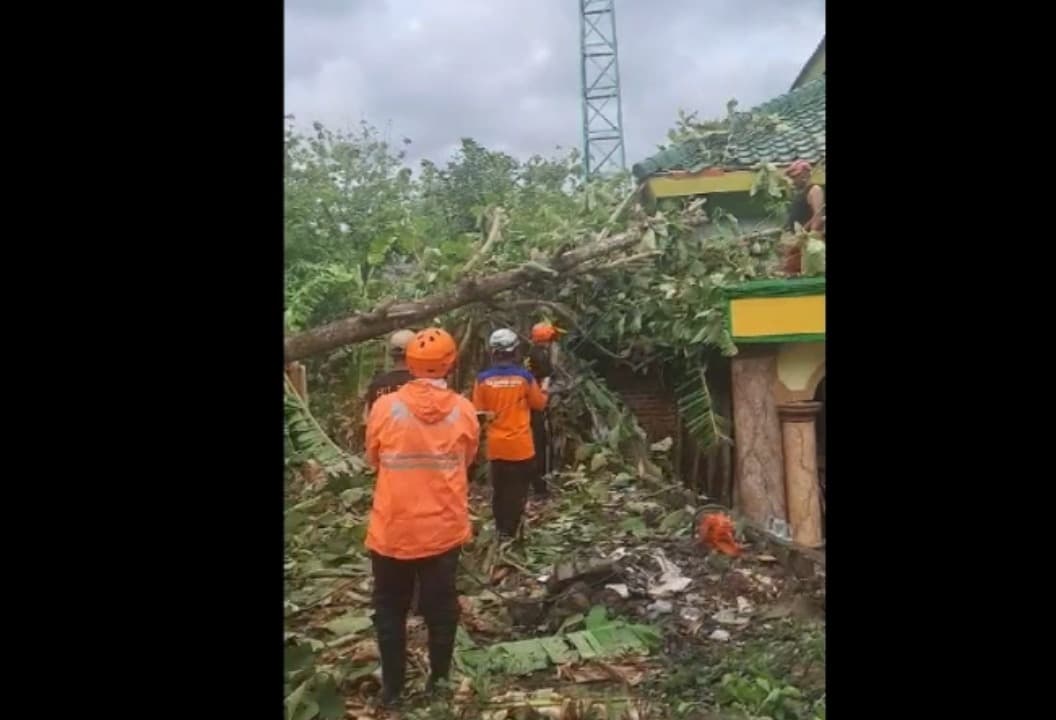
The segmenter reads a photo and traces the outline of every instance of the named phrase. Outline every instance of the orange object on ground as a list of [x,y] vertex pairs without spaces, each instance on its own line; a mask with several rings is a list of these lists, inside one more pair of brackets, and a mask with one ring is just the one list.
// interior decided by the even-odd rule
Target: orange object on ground
[[698,536],[701,542],[710,548],[730,556],[740,556],[742,549],[735,539],[735,531],[733,523],[727,515],[719,513],[712,513],[704,516],[700,521],[698,528]]
[[501,364],[483,371],[478,375],[473,391],[473,403],[478,411],[494,413],[494,417],[488,426],[486,455],[489,460],[521,461],[532,458],[535,454],[530,422],[530,411],[545,409],[547,397],[530,371],[521,366],[510,364]]
[[471,403],[436,380],[414,379],[395,392],[380,397],[372,407],[367,426],[366,459],[378,472],[366,539],[367,548],[381,555],[398,559],[414,559],[441,554],[468,541],[472,537],[468,509],[467,467],[474,459],[478,447],[479,423]]

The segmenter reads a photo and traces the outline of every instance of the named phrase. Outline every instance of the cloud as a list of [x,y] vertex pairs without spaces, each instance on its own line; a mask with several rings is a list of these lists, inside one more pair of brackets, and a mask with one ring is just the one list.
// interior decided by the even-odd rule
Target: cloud
[[[552,154],[557,146],[578,147],[581,141],[578,3],[573,0],[285,0],[285,108],[303,124],[318,120],[331,127],[350,127],[365,119],[397,139],[406,136],[415,142],[408,148],[413,161],[425,157],[443,163],[462,137],[472,137],[486,146],[522,157]],[[629,165],[652,153],[673,123],[679,107],[709,116],[723,116],[727,100],[735,97],[743,110],[787,90],[824,33],[824,0],[616,0],[626,157]]]

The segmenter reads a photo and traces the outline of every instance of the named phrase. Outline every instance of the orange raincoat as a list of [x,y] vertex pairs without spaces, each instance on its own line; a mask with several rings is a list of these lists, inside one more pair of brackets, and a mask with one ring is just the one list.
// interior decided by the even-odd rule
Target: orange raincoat
[[543,410],[547,403],[547,397],[530,371],[520,366],[503,364],[487,369],[478,375],[473,392],[473,403],[479,411],[495,413],[494,419],[489,423],[487,433],[487,456],[488,460],[522,461],[534,457],[535,451],[530,422],[530,410]]
[[417,379],[378,399],[372,407],[368,421],[366,439],[367,460],[378,472],[366,539],[367,548],[381,555],[399,559],[414,559],[441,554],[468,541],[472,537],[468,509],[467,467],[478,451],[479,426],[473,405],[465,398],[429,380]]

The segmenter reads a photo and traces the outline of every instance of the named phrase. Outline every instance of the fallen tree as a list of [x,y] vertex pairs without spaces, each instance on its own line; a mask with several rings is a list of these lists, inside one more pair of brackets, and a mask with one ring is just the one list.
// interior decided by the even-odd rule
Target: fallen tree
[[626,231],[609,237],[603,232],[594,240],[580,247],[561,252],[547,263],[531,261],[513,269],[478,278],[467,278],[454,285],[453,289],[411,302],[398,303],[390,300],[369,312],[357,314],[288,337],[285,341],[285,355],[287,363],[297,361],[380,336],[401,327],[432,318],[460,307],[487,299],[540,277],[556,278],[569,274],[585,263],[632,247],[640,242],[647,227],[647,221],[642,221]]
[[[737,353],[726,324],[725,287],[747,280],[781,274],[787,241],[780,229],[744,234],[734,216],[706,198],[667,198],[636,205],[641,189],[633,193],[620,178],[583,180],[575,158],[520,162],[467,141],[446,170],[427,164],[417,180],[374,135],[332,137],[322,130],[319,138],[289,137],[287,150],[285,352],[287,361],[310,361],[313,409],[329,432],[347,438],[367,381],[384,363],[384,344],[375,340],[399,328],[441,324],[457,338],[460,364],[452,385],[465,390],[474,372],[486,362],[486,334],[498,326],[512,327],[525,337],[531,324],[541,319],[555,320],[569,331],[561,345],[562,357],[577,356],[600,388],[614,370],[661,376],[679,398],[679,416],[699,451],[690,466],[696,468],[708,452],[729,446],[729,433],[716,408],[731,412],[725,394],[713,399],[705,381],[709,361]],[[599,398],[586,391],[595,384],[571,381],[563,403],[568,412],[560,426],[576,431],[561,447],[597,441]],[[767,203],[786,193],[783,175],[768,167],[759,172],[753,212],[769,213]],[[627,444],[642,445],[628,427],[616,445],[634,457]],[[622,417],[628,408],[605,407],[602,414]]]

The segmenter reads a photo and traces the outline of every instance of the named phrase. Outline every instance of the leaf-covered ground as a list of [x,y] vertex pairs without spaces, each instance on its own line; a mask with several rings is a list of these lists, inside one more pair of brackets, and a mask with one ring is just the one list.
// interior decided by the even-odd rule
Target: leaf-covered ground
[[[767,542],[752,543],[742,536],[745,554],[735,559],[710,554],[697,542],[692,528],[700,499],[682,489],[591,459],[556,479],[551,500],[530,506],[523,540],[500,548],[492,536],[488,487],[473,486],[475,539],[465,552],[459,579],[462,619],[456,672],[447,695],[428,699],[421,692],[427,670],[426,633],[420,616],[409,619],[409,694],[401,716],[420,718],[771,718],[781,720],[824,718],[824,568]],[[371,704],[378,687],[377,651],[370,623],[370,572],[361,546],[370,487],[368,477],[330,479],[308,472],[309,487],[298,486],[287,511],[287,718],[386,718]]]

